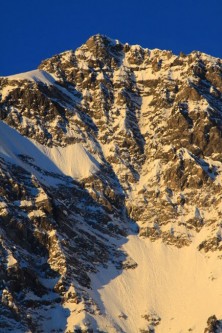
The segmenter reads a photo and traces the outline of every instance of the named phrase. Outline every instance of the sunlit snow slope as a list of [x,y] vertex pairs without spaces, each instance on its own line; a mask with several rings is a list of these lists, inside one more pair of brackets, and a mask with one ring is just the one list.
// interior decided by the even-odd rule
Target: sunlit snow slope
[[[160,242],[153,243],[146,239],[141,239],[136,236],[130,236],[126,245],[124,245],[124,249],[129,255],[138,265],[135,269],[125,270],[119,277],[115,272],[115,267],[112,266],[107,269],[101,270],[97,275],[92,277],[92,289],[97,290],[96,297],[104,309],[103,316],[97,317],[102,329],[112,333],[111,327],[116,326],[118,328],[112,331],[117,333],[120,326],[124,332],[138,332],[138,327],[145,330],[149,327],[155,327],[155,332],[173,332],[177,333],[194,332],[203,332],[206,326],[205,319],[209,317],[213,314],[220,318],[222,314],[221,306],[222,298],[221,286],[222,280],[222,272],[216,255],[207,257],[196,251],[196,243],[187,248],[177,249],[171,246],[167,246]],[[158,325],[154,325],[156,320]],[[149,316],[149,320],[145,319]]]

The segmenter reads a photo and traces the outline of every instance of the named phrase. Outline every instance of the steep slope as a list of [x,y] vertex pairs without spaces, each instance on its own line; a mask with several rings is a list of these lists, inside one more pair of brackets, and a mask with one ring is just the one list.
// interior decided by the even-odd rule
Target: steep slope
[[173,55],[171,51],[152,50],[121,43],[97,34],[75,51],[67,51],[42,62],[38,70],[0,78],[0,165],[2,186],[0,194],[1,248],[1,302],[2,331],[35,332],[67,331],[80,332],[222,332],[221,292],[222,271],[221,266],[221,229],[222,205],[221,201],[222,161],[222,65],[221,60],[196,51],[188,55]]

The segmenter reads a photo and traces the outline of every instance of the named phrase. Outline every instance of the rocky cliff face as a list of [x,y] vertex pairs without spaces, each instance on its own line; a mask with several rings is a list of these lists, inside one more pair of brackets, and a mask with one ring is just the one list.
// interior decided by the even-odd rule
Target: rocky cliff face
[[[181,261],[180,253],[187,253],[188,263],[195,257],[210,260],[209,271],[204,271],[207,279],[216,280],[212,290],[219,285],[212,304],[221,304],[220,280],[222,276],[221,264],[222,236],[222,197],[221,193],[222,171],[222,60],[195,51],[188,55],[181,54],[177,56],[168,51],[142,49],[139,45],[130,46],[97,34],[75,51],[67,51],[42,62],[36,71],[0,78],[0,225],[1,277],[0,332],[150,332],[202,332],[222,332],[220,321],[222,312],[210,306],[198,322],[188,308],[183,317],[193,318],[189,323],[182,323],[179,316],[174,318],[178,326],[172,326],[163,317],[174,317],[174,300],[167,301],[172,310],[166,313],[160,302],[151,301],[138,307],[133,327],[130,322],[134,310],[114,303],[118,313],[113,314],[95,280],[100,280],[100,286],[112,285],[112,281],[123,276],[125,287],[121,285],[124,295],[115,294],[114,299],[124,299],[130,279],[138,279],[134,297],[140,288],[145,292],[144,297],[150,299],[150,291],[139,285],[138,270],[144,274],[149,263],[150,251],[166,253],[164,263],[172,257]],[[137,249],[145,254],[143,263],[125,244],[131,244],[131,238],[149,247]],[[201,300],[208,301],[204,285],[200,285]],[[181,273],[180,269],[176,273],[180,282]],[[193,271],[188,264],[184,269]]]

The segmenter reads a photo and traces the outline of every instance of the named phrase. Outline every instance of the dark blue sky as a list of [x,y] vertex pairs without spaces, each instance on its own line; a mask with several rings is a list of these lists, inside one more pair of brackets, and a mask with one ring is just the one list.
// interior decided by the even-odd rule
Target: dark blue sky
[[100,33],[130,44],[138,44],[150,48],[170,49],[175,53],[183,52],[189,53],[193,50],[199,50],[222,58],[222,0],[152,0],[57,0],[1,0],[0,5],[0,76],[22,72],[35,69],[42,60],[62,51],[76,48],[82,44],[93,34]]

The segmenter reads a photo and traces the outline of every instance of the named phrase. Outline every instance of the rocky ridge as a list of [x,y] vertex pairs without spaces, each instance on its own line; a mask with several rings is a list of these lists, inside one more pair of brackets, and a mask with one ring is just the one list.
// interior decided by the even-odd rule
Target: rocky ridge
[[[139,238],[181,249],[195,245],[196,251],[205,256],[215,255],[219,263],[221,257],[222,241],[221,231],[222,223],[221,184],[222,160],[221,156],[222,104],[222,65],[221,60],[196,51],[188,55],[182,53],[178,56],[169,51],[143,49],[137,45],[123,44],[101,35],[95,35],[75,51],[67,51],[42,62],[37,70],[26,74],[0,78],[0,113],[2,134],[9,131],[16,140],[24,140],[25,145],[32,145],[27,153],[11,146],[9,151],[0,147],[1,197],[0,201],[1,241],[1,300],[2,332],[13,331],[23,332],[66,331],[81,332],[84,319],[86,332],[94,331],[93,320],[102,315],[102,309],[90,289],[90,274],[112,263],[120,274],[125,270],[136,270],[138,264],[121,247],[127,240],[128,235],[138,233]],[[136,327],[149,333],[162,326],[159,315],[158,325],[149,324],[146,328]],[[213,317],[215,322],[205,317],[205,325],[214,326],[217,333],[221,322]],[[45,156],[54,163],[51,169],[38,164]],[[112,326],[113,332],[127,332],[124,327],[114,322]],[[77,146],[83,156],[84,166],[77,163],[79,157],[73,151]],[[70,157],[63,163],[58,159],[68,148]],[[53,323],[52,317],[61,312],[61,323]],[[68,319],[74,315],[81,325]],[[40,155],[32,153],[38,147]],[[151,316],[142,314],[145,320]],[[83,174],[81,168],[87,168]]]

